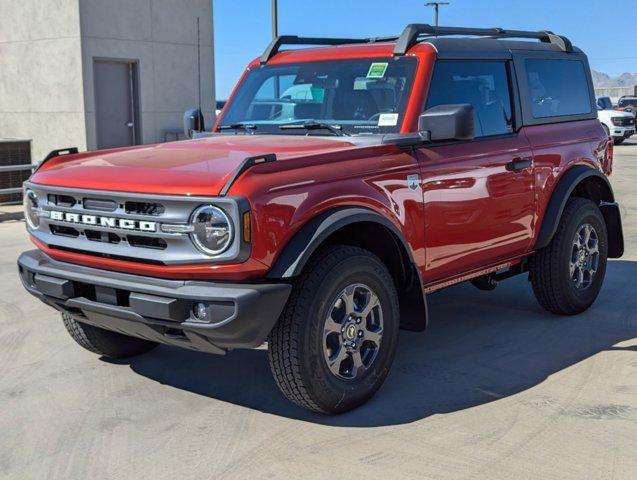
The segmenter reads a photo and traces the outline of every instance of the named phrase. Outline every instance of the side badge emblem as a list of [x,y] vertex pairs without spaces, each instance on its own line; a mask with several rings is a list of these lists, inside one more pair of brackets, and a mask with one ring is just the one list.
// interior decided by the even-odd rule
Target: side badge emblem
[[419,187],[419,176],[416,174],[412,175],[408,175],[407,178],[407,182],[410,189],[415,190]]

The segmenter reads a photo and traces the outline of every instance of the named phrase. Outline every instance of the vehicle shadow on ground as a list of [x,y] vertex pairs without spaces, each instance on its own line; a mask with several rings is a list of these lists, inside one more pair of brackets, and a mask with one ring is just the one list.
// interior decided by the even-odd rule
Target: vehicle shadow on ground
[[617,261],[610,263],[604,288],[597,302],[590,310],[579,316],[563,317],[548,314],[537,305],[525,275],[503,282],[494,292],[482,292],[467,284],[452,287],[429,297],[430,319],[429,329],[423,333],[401,332],[397,356],[391,372],[383,387],[370,402],[356,410],[339,416],[326,416],[310,413],[290,403],[279,393],[270,373],[265,350],[234,351],[223,357],[162,346],[149,354],[124,362],[113,362],[129,366],[139,374],[166,385],[271,414],[325,425],[367,427],[409,423],[432,415],[457,411],[505,398],[528,389],[542,382],[549,376],[602,351],[611,350],[637,350],[635,346],[614,346],[619,343],[637,337],[637,297],[633,281],[637,276],[637,262]]

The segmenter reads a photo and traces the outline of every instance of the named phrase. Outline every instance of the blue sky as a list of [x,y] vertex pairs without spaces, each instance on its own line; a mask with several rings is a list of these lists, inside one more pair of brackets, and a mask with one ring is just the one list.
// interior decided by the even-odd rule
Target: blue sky
[[[616,0],[605,2],[589,0],[448,0],[452,5],[441,7],[440,24],[452,26],[498,27],[529,30],[550,30],[567,36],[587,53],[592,68],[614,76],[626,72],[637,73],[637,45],[635,41],[637,20],[637,0]],[[433,23],[433,10],[424,6],[425,0],[279,0],[279,33],[309,36],[353,36],[358,37],[398,35],[407,23]],[[270,0],[214,0],[216,90],[218,99],[227,98],[246,65],[264,50],[271,38]]]

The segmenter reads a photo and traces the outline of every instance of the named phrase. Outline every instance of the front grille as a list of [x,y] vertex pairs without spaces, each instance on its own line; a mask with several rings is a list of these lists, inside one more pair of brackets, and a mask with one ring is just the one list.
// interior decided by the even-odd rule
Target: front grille
[[[36,239],[52,248],[105,258],[120,259],[133,262],[166,265],[201,264],[210,262],[211,258],[197,249],[187,233],[164,233],[161,228],[163,224],[188,225],[192,212],[201,205],[213,203],[222,206],[238,225],[241,218],[237,202],[231,198],[147,195],[43,186],[27,182],[25,186],[34,191],[40,201],[40,208],[49,214],[41,217],[40,228],[29,231]],[[220,261],[237,258],[239,247],[238,241],[215,261]]]
[[85,210],[93,210],[103,212],[114,212],[118,206],[117,202],[110,200],[95,199],[89,198],[83,198],[83,206]]
[[73,238],[77,238],[80,234],[78,230],[74,228],[60,225],[50,225],[49,227],[51,231],[54,235],[64,236]]
[[68,208],[72,208],[77,203],[74,197],[66,195],[62,195],[48,194],[48,202],[53,205]]
[[167,247],[167,243],[163,239],[159,238],[144,237],[142,236],[130,235],[126,237],[128,242],[131,246],[154,249],[163,250]]
[[122,237],[112,232],[98,231],[87,229],[83,231],[88,240],[93,241],[115,244],[122,242]]
[[162,214],[165,210],[164,206],[156,203],[127,201],[125,204],[125,209],[126,213],[130,214],[147,215],[157,216]]
[[613,122],[615,126],[631,126],[635,125],[635,118],[621,117],[619,118],[615,118],[614,117]]

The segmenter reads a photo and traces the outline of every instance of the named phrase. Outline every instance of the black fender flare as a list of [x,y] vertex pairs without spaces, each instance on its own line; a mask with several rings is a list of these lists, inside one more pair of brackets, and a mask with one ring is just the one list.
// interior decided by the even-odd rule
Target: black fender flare
[[412,270],[414,280],[411,287],[404,292],[398,292],[401,305],[401,328],[417,331],[425,330],[428,318],[427,307],[422,278],[415,263],[411,249],[399,228],[384,216],[368,208],[351,206],[332,209],[321,214],[306,223],[292,238],[284,248],[267,275],[268,279],[288,279],[299,275],[310,258],[329,236],[345,226],[356,223],[367,222],[375,223],[385,227],[391,231],[406,253]]
[[350,224],[362,222],[371,222],[380,224],[390,229],[401,242],[412,264],[414,263],[412,252],[402,233],[392,222],[380,214],[370,209],[361,207],[342,207],[329,210],[319,215],[308,222],[298,231],[285,247],[266,277],[277,279],[290,278],[298,275],[302,272],[303,268],[311,256],[329,236],[341,228]]
[[538,250],[547,246],[551,241],[558,227],[563,212],[567,202],[578,185],[587,178],[594,177],[602,181],[606,188],[606,197],[597,203],[605,219],[609,237],[609,258],[620,258],[623,254],[624,248],[623,233],[619,208],[615,200],[611,184],[606,176],[600,171],[585,165],[576,165],[567,171],[560,179],[554,189],[545,212],[539,234],[534,249]]

